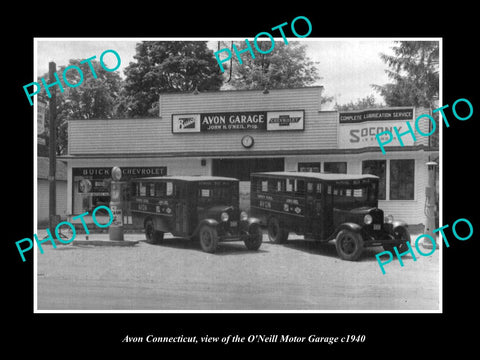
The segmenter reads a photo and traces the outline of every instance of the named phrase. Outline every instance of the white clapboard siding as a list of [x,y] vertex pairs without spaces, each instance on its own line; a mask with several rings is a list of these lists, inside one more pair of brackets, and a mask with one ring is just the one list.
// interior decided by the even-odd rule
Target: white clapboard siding
[[[37,186],[37,222],[44,222],[49,220],[49,184],[48,180],[42,179],[38,179]],[[56,214],[60,215],[61,219],[65,219],[67,212],[67,181],[56,180]]]
[[[229,91],[194,94],[165,94],[160,96],[160,117],[147,119],[78,120],[69,120],[69,154],[111,154],[134,153],[170,153],[193,152],[258,151],[328,149],[337,148],[337,124],[338,118],[336,112],[319,112],[322,87],[272,90],[266,95],[261,91]],[[172,114],[191,113],[251,111],[274,111],[278,110],[305,110],[305,131],[216,131],[200,133],[180,134],[172,134]],[[255,140],[254,148],[245,151],[240,141],[245,134],[251,134]]]
[[[415,132],[416,141],[413,143],[416,145],[423,145],[428,146],[429,142],[429,136],[423,136],[419,134],[416,128],[416,120],[420,115],[425,114],[432,115],[431,111],[427,108],[417,107],[414,111],[414,119],[410,123]],[[432,129],[428,126],[433,126],[430,121],[428,117],[421,117],[417,123],[418,129],[424,134],[428,134]],[[406,138],[412,135],[408,134],[404,136]],[[438,127],[437,125],[436,132],[439,131]],[[405,129],[406,131],[406,126]]]
[[425,164],[427,160],[427,156],[416,156],[415,163],[415,182],[414,186],[415,200],[403,200],[379,201],[379,205],[385,212],[385,214],[392,214],[397,219],[405,221],[409,224],[418,224],[425,223],[426,219],[424,210],[425,202],[425,188],[428,184],[428,172]]

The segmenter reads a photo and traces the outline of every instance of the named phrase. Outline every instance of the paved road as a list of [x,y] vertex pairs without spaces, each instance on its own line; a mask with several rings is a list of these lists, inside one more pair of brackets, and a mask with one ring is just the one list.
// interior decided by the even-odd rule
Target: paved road
[[[383,248],[371,248],[356,262],[343,261],[338,258],[333,242],[323,245],[298,239],[283,245],[270,244],[264,234],[264,242],[259,251],[248,251],[242,243],[222,243],[216,254],[208,254],[201,251],[199,245],[183,239],[166,239],[163,245],[153,245],[141,242],[132,247],[81,246],[75,245],[60,246],[56,249],[45,246],[45,254],[37,253],[38,267],[38,310],[437,310],[439,306],[439,251],[428,257],[419,256],[415,263],[410,256],[404,257],[404,268],[395,260],[386,266],[386,274],[382,275],[375,256]],[[143,234],[126,234],[126,240],[143,239]],[[91,235],[89,239],[100,238],[109,239],[106,234]]]

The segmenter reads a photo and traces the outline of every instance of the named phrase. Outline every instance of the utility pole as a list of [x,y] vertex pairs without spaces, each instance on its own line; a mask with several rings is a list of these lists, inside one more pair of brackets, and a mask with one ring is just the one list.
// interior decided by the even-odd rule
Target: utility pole
[[[56,181],[55,177],[56,171],[56,89],[54,86],[51,92],[51,97],[49,101],[49,170],[49,174],[48,178],[49,182],[49,229],[52,231],[56,228]],[[53,62],[49,62],[49,84],[53,83],[55,81],[54,74],[56,71],[56,64]]]

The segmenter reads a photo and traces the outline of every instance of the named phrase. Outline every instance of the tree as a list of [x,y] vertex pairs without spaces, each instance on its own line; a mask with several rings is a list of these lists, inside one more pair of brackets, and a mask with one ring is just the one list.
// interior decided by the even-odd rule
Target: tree
[[[398,45],[393,47],[394,55],[381,54],[381,58],[392,70],[386,70],[388,75],[394,82],[383,86],[373,85],[374,89],[380,93],[388,106],[415,106],[426,107],[430,109],[436,108],[438,104],[439,90],[439,45],[438,41],[396,41]],[[429,146],[438,147],[439,141],[439,133],[438,131],[429,137]],[[432,114],[437,124],[437,129],[440,127],[438,113]]]
[[[105,70],[98,61],[92,59],[91,63],[97,77],[95,79],[88,63],[80,64],[80,59],[70,59],[68,65],[63,65],[58,68],[56,72],[61,80],[64,90],[63,94],[57,86],[56,95],[57,114],[56,127],[57,131],[56,136],[56,151],[58,155],[65,154],[67,150],[68,137],[67,128],[67,120],[76,119],[106,119],[115,117],[117,113],[117,107],[119,94],[122,87],[122,80],[117,71],[110,72]],[[49,109],[47,105],[45,117],[45,136],[47,146],[49,139]],[[75,65],[81,69],[82,75],[73,68],[67,71],[65,75],[68,83],[75,87],[68,86],[63,79],[62,74],[66,67],[71,65]],[[38,96],[40,100],[48,104],[49,100],[44,90]],[[48,84],[48,73],[42,76]],[[38,82],[42,83],[39,77]]]
[[[299,87],[311,85],[321,79],[316,66],[318,62],[311,61],[306,54],[307,45],[292,41],[287,45],[282,42],[278,41],[274,45],[274,49],[267,54],[263,54],[254,49],[255,58],[248,52],[241,54],[242,64],[239,63],[237,56],[233,52],[232,75],[229,84],[236,89],[262,89],[266,87],[271,89]],[[271,41],[258,41],[258,46],[263,52],[267,52],[272,46]],[[246,42],[239,42],[235,44],[239,50],[246,48]]]
[[391,68],[385,72],[393,81],[393,83],[382,85],[373,85],[374,89],[380,93],[388,106],[421,106],[433,108],[438,100],[439,88],[439,45],[438,41],[396,41],[397,46],[392,47],[394,55],[381,54],[381,59]]
[[223,82],[222,75],[211,50],[207,48],[207,43],[203,41],[144,41],[136,45],[135,63],[130,63],[125,70],[126,80],[120,108],[127,116],[132,117],[158,116],[159,96],[161,92],[177,92],[215,90],[219,90]]
[[338,111],[342,111],[361,110],[371,108],[376,108],[383,107],[383,105],[376,102],[374,95],[373,96],[372,94],[360,99],[357,99],[355,103],[352,101],[346,104],[338,105],[340,104],[335,104],[334,109]]

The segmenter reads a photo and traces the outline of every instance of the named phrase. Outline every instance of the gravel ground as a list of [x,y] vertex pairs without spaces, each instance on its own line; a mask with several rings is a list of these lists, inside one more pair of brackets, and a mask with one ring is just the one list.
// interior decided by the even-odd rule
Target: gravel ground
[[[241,242],[221,243],[216,254],[208,254],[201,251],[199,244],[183,239],[166,238],[162,246],[145,243],[143,234],[125,234],[125,241],[142,240],[136,245],[129,247],[74,245],[62,245],[54,249],[49,245],[44,245],[44,254],[37,253],[37,300],[38,310],[318,310],[439,310],[439,251],[428,257],[418,256],[415,262],[410,255],[403,257],[403,268],[396,259],[385,267],[386,275],[382,274],[374,254],[383,251],[382,247],[368,248],[357,262],[342,261],[337,257],[334,242],[323,244],[306,241],[301,237],[291,236],[288,244],[280,245],[269,243],[266,234],[260,251],[248,251]],[[90,239],[108,240],[108,234],[91,234]],[[78,235],[76,239],[84,239],[86,235]]]

